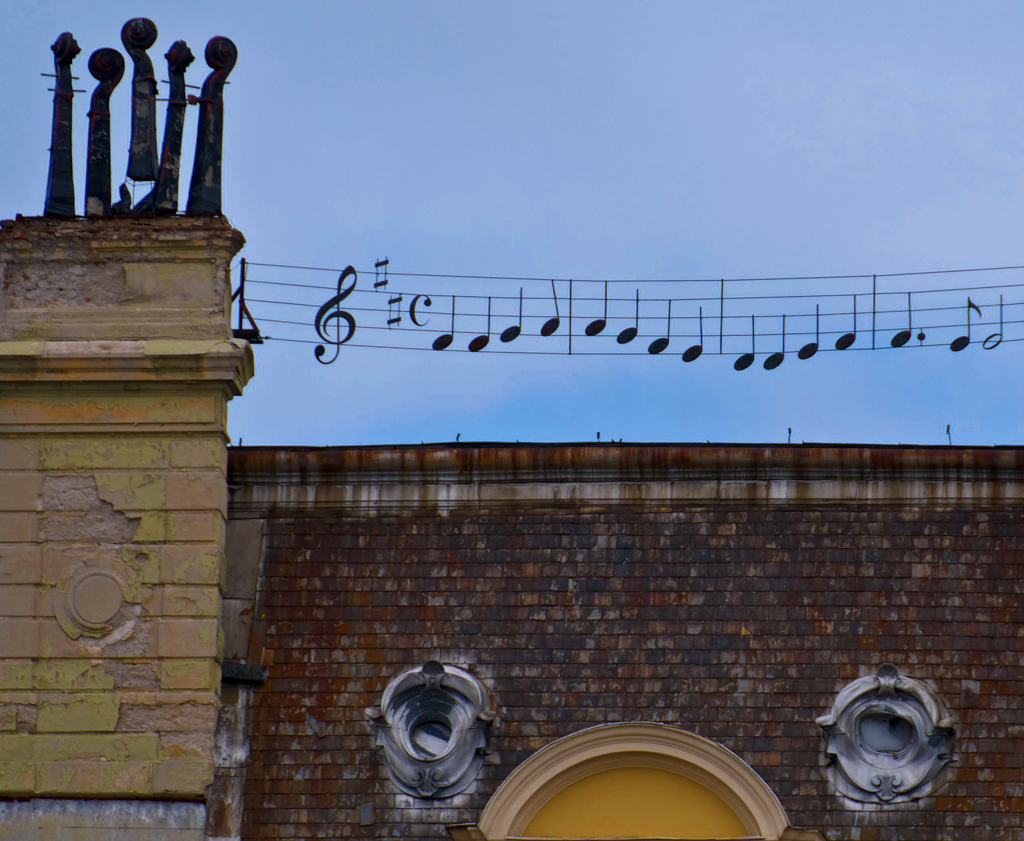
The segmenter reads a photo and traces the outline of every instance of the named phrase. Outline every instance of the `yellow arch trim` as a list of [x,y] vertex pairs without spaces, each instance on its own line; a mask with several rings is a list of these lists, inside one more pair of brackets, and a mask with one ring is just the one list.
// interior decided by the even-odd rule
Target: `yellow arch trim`
[[482,813],[477,827],[466,828],[467,837],[498,841],[525,836],[532,819],[556,794],[582,779],[598,772],[620,767],[643,767],[660,769],[686,777],[709,790],[722,800],[742,824],[749,837],[778,841],[789,827],[788,817],[774,793],[749,765],[724,746],[693,733],[658,723],[619,723],[592,727],[550,743],[517,767],[494,793]]

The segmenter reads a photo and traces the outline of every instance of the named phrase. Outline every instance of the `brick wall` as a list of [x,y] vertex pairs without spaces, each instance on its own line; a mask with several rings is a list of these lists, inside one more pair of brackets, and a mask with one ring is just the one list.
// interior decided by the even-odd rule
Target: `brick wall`
[[[1024,839],[1024,615],[1020,597],[1024,514],[1017,505],[846,504],[784,501],[771,504],[608,505],[602,510],[534,505],[353,513],[294,501],[269,516],[254,651],[270,669],[270,681],[254,696],[244,838],[445,838],[445,824],[476,821],[489,796],[516,765],[553,739],[601,722],[648,720],[670,723],[716,740],[739,754],[770,784],[797,825],[820,827],[829,839]],[[833,795],[823,773],[822,738],[814,719],[828,710],[839,688],[887,661],[934,686],[951,708],[960,733],[952,780],[933,798],[883,809],[857,806]],[[487,762],[470,792],[433,804],[399,795],[387,780],[365,716],[392,677],[431,658],[466,665],[492,689],[500,717]]]

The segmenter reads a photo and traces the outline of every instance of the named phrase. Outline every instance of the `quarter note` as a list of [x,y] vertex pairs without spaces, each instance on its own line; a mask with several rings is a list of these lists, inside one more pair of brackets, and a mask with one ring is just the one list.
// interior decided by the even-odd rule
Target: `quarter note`
[[510,342],[518,338],[521,333],[523,305],[523,290],[521,286],[519,300],[519,320],[517,325],[513,325],[507,328],[501,333],[500,338],[501,342],[506,343]]
[[488,298],[487,330],[486,334],[482,334],[475,337],[471,340],[468,347],[471,352],[477,352],[486,347],[489,342],[491,329],[491,298]]
[[751,335],[752,349],[750,353],[744,354],[737,359],[734,364],[734,369],[738,371],[744,370],[752,364],[755,358],[755,316],[752,314],[752,331]]
[[667,348],[670,342],[671,328],[671,299],[668,302],[668,315],[666,336],[656,339],[649,345],[648,352],[651,354],[659,354]]
[[691,362],[695,360],[702,354],[703,348],[702,310],[702,306],[699,310],[699,343],[690,347],[683,353],[682,358],[684,362]]
[[585,329],[586,336],[594,336],[599,334],[605,329],[607,322],[608,292],[608,282],[606,281],[604,285],[604,318],[593,320]]
[[452,295],[452,313],[451,332],[438,336],[432,344],[432,348],[439,351],[445,349],[450,345],[454,339],[455,314],[456,304],[456,297]]
[[786,315],[782,314],[782,347],[781,351],[772,354],[764,360],[763,367],[767,370],[772,370],[781,365],[785,357],[785,337],[786,329],[785,325]]
[[809,359],[817,353],[818,349],[818,343],[820,336],[819,328],[820,318],[820,305],[816,305],[816,341],[805,344],[798,352],[798,358],[802,360]]
[[951,342],[950,349],[955,352],[961,351],[969,345],[971,340],[970,335],[970,317],[972,308],[977,313],[979,318],[981,317],[981,310],[968,296],[967,303],[967,335],[958,337]]
[[639,290],[636,291],[636,303],[635,326],[627,328],[620,332],[617,337],[618,344],[625,344],[631,342],[638,335],[639,321]]
[[857,297],[855,293],[853,296],[853,330],[840,336],[835,343],[836,350],[844,350],[853,345],[856,339],[857,329],[857,314],[856,305]]
[[560,323],[560,318],[557,295],[553,278],[551,283],[556,313],[555,317],[551,318],[542,325],[541,330],[541,335],[546,337],[551,335],[558,330]]
[[908,328],[895,334],[891,340],[891,347],[901,347],[908,342],[912,334],[912,314],[911,293],[908,292]]
[[[995,349],[1003,340],[1002,330],[1003,332],[1003,296],[1000,294],[1000,324],[999,331],[990,335],[983,340],[983,348],[987,350]],[[989,344],[992,339],[995,339],[994,343]]]

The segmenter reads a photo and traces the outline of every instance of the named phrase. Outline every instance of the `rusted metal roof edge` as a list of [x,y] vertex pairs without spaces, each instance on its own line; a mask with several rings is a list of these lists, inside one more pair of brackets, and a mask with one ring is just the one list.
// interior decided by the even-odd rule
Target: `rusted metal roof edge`
[[977,483],[1024,483],[1024,446],[975,447],[825,444],[585,444],[461,443],[346,447],[231,447],[228,456],[229,482],[233,485],[262,484],[334,484],[372,481],[397,484],[426,482],[487,483],[630,481],[772,481],[899,480]]

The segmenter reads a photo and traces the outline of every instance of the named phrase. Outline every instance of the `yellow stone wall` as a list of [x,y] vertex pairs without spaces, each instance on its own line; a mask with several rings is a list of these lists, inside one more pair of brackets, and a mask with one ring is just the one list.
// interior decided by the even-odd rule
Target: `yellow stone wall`
[[231,338],[229,264],[244,240],[224,219],[18,219],[0,228],[0,797],[139,797],[201,800],[214,777],[214,738],[220,687],[218,624],[226,510],[226,409],[253,372],[250,347]]

